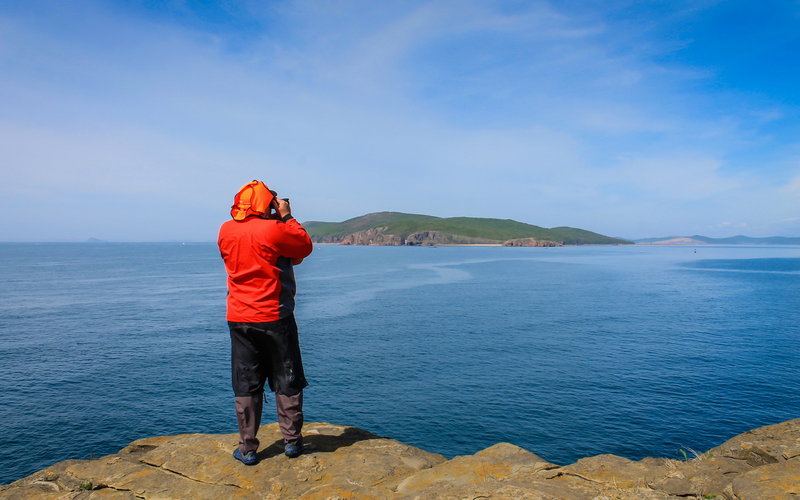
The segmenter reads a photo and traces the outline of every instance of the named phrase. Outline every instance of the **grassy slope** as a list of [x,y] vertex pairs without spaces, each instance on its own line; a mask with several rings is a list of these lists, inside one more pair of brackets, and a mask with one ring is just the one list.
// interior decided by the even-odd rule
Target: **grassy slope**
[[442,218],[432,216],[391,212],[379,212],[358,217],[339,223],[310,221],[303,224],[315,240],[327,237],[340,237],[374,227],[386,227],[386,233],[400,236],[406,238],[410,233],[429,230],[460,236],[473,241],[500,242],[510,239],[531,237],[542,240],[562,241],[568,244],[616,244],[629,242],[574,228],[564,227],[548,229],[507,219],[474,218],[466,217]]

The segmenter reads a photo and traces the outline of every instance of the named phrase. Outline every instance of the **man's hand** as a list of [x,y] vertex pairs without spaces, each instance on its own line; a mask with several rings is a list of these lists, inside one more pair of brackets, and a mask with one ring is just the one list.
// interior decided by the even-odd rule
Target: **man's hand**
[[291,210],[290,203],[286,200],[276,197],[275,200],[276,205],[276,210],[280,218],[283,218],[291,214]]

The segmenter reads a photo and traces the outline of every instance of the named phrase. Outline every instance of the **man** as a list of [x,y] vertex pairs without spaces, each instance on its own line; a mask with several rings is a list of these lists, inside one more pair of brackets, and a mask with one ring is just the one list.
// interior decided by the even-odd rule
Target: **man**
[[258,461],[256,452],[259,445],[257,434],[261,417],[265,380],[275,394],[278,422],[284,441],[286,455],[292,459],[303,452],[302,434],[303,416],[303,388],[308,385],[304,375],[299,345],[297,326],[293,315],[295,283],[292,265],[298,264],[312,252],[312,243],[304,228],[292,217],[288,199],[281,199],[262,182],[255,180],[242,187],[235,197],[231,212],[232,219],[220,226],[218,243],[228,276],[227,317],[231,340],[232,384],[235,396],[235,407],[239,432],[239,445],[233,452],[234,457],[247,465],[255,465]]

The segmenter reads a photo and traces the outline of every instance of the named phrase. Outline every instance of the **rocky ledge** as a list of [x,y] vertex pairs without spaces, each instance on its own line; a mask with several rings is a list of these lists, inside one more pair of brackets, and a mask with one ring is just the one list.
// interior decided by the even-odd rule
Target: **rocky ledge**
[[263,443],[273,443],[260,452],[261,463],[247,468],[229,456],[238,436],[193,434],[147,438],[136,441],[115,454],[95,460],[67,460],[0,488],[0,498],[13,499],[150,499],[284,499],[404,498],[409,499],[461,498],[536,499],[654,499],[689,498],[750,499],[793,498],[800,494],[800,418],[747,432],[687,461],[655,458],[632,461],[611,454],[588,457],[566,466],[557,466],[513,444],[500,443],[474,454],[450,459],[354,428],[322,423],[306,425],[305,434],[312,451],[294,460],[283,456],[276,423],[263,427],[259,437]]

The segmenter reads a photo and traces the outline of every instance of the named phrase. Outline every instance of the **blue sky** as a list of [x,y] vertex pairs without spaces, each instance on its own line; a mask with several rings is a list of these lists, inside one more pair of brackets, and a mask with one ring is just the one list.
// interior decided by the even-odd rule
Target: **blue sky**
[[432,1],[242,2],[30,0],[0,3],[0,205],[3,241],[80,241],[92,237],[117,241],[213,241],[239,185],[258,177],[291,199],[298,219],[337,221],[374,211],[390,210],[436,215],[510,218],[546,227],[566,225],[629,238],[679,234],[800,236],[800,1]]

